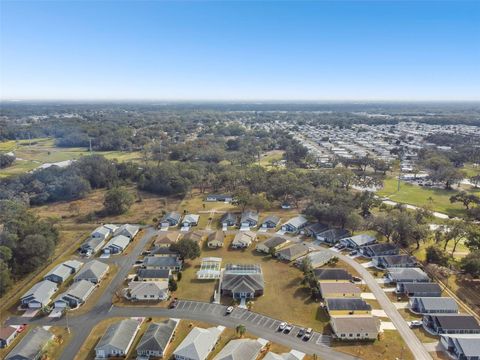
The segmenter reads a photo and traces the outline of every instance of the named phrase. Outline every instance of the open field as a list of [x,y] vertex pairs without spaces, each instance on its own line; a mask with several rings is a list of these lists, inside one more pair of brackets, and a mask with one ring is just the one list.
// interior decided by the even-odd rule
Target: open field
[[[460,203],[451,203],[449,199],[453,195],[459,191],[434,188],[427,188],[409,184],[404,182],[401,182],[400,192],[397,192],[397,180],[394,178],[386,178],[383,189],[377,191],[377,195],[387,197],[391,200],[396,202],[409,204],[417,206],[424,207],[453,216],[459,216],[465,213],[464,208]],[[478,195],[480,194],[480,189],[471,189],[467,192]]]
[[[35,169],[41,165],[47,163],[51,163],[69,160],[73,160],[89,154],[88,148],[64,147],[59,147],[55,146],[55,140],[48,138],[36,138],[29,140],[24,140],[0,142],[0,152],[14,152],[17,158],[13,165],[7,168],[0,170],[0,178],[24,173]],[[141,152],[106,151],[94,153],[104,155],[108,159],[115,159],[119,161],[141,161]]]
[[283,157],[284,151],[282,150],[271,150],[261,155],[260,161],[258,163],[259,165],[264,167],[267,169],[274,168],[274,167],[273,163],[278,161],[282,159]]

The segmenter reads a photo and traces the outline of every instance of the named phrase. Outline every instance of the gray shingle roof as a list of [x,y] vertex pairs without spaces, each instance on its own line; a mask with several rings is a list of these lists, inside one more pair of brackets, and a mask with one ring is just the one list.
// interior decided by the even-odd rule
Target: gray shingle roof
[[218,341],[221,331],[219,328],[215,327],[205,329],[197,327],[194,327],[180,344],[174,352],[174,355],[179,355],[189,359],[202,360],[206,358],[214,344]]
[[166,349],[178,323],[176,320],[169,319],[159,323],[151,323],[142,337],[137,348],[137,352],[146,351],[157,351],[163,354]]
[[49,302],[50,298],[57,289],[57,284],[51,281],[47,280],[42,281],[37,283],[33,286],[26,292],[24,294],[21,298],[22,299],[29,297],[31,297],[36,300],[44,304]]
[[63,263],[58,265],[46,274],[44,277],[45,278],[49,277],[51,275],[59,276],[60,277],[64,280],[69,277],[72,273],[72,269],[70,267],[66,266],[65,267]]
[[290,219],[287,223],[297,228],[301,227],[302,226],[308,222],[306,218],[301,215],[300,215]]
[[279,256],[286,257],[291,259],[305,254],[308,253],[308,247],[302,244],[297,244],[283,248],[276,253],[278,257]]
[[288,241],[284,238],[279,236],[274,236],[262,242],[263,245],[270,249],[287,242]]
[[98,279],[107,271],[109,267],[108,265],[97,260],[92,260],[84,265],[75,277],[76,282],[77,281],[81,279],[90,279],[94,278]]
[[41,327],[39,327],[31,330],[6,357],[5,360],[18,360],[23,359],[27,360],[34,359],[45,346],[49,340],[53,339],[53,334],[47,330]]
[[74,283],[69,289],[66,294],[82,300],[85,301],[89,295],[93,290],[95,286],[95,285],[89,281],[85,280],[81,280],[79,281]]
[[429,311],[442,310],[447,310],[458,311],[458,305],[454,299],[449,297],[416,297],[411,299],[412,302],[415,301],[421,304],[425,309]]
[[480,326],[474,317],[470,315],[450,314],[446,314],[442,315],[427,315],[436,322],[444,329],[448,329],[453,330],[459,329],[480,330]]
[[441,294],[441,287],[436,283],[406,283],[402,286],[404,286],[405,292],[411,293],[420,292],[440,292]]
[[168,269],[138,269],[137,274],[139,278],[152,278],[165,279],[170,277],[171,271]]
[[320,269],[315,269],[313,270],[314,274],[318,281],[327,280],[334,280],[336,281],[341,280],[348,281],[352,280],[352,275],[348,273],[345,269],[339,268],[318,268]]
[[326,299],[326,304],[328,309],[331,310],[371,310],[371,306],[362,299],[358,298],[333,298],[331,299]]
[[336,316],[331,318],[332,327],[336,329],[337,333],[373,333],[378,332],[379,328],[379,320],[372,316]]
[[279,223],[280,219],[280,217],[273,215],[266,217],[263,221],[262,223],[271,222],[275,224],[276,226]]
[[400,282],[407,280],[412,281],[412,280],[419,281],[428,281],[429,279],[428,275],[424,271],[419,268],[409,268],[395,269],[393,268],[388,270],[389,275],[393,281]]
[[263,347],[263,346],[259,341],[250,339],[237,339],[235,340],[231,340],[214,358],[214,360],[255,360]]
[[100,350],[105,347],[108,349],[110,346],[119,350],[126,351],[131,339],[135,336],[139,326],[139,323],[135,320],[130,319],[126,319],[119,322],[110,325],[104,334],[95,348],[95,350]]
[[144,258],[144,266],[149,267],[176,267],[181,265],[181,261],[176,258],[178,257],[168,256],[148,256]]

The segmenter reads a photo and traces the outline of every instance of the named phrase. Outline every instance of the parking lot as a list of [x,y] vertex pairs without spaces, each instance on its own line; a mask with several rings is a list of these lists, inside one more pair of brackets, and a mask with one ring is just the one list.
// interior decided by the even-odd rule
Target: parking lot
[[[302,327],[292,324],[293,328],[289,333],[281,333],[278,328],[282,321],[241,308],[236,307],[231,314],[225,315],[227,306],[222,305],[192,301],[179,300],[176,311],[199,312],[206,314],[210,314],[214,317],[219,316],[227,316],[231,319],[237,320],[239,324],[243,324],[248,327],[249,324],[262,329],[267,332],[277,333],[276,334],[294,339],[299,342],[303,343],[306,342],[299,337],[296,336]],[[330,345],[331,337],[327,335],[323,335],[317,332],[313,332],[312,336],[308,342],[319,345]]]

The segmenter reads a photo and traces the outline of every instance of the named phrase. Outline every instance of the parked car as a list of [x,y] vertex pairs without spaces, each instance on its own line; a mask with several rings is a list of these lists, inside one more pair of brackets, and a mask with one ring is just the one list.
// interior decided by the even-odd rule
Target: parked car
[[303,338],[304,341],[309,341],[313,334],[313,330],[312,328],[308,328],[305,333],[304,337]]
[[27,328],[27,324],[23,324],[19,326],[16,331],[18,332],[16,333],[20,333],[22,332]]
[[178,301],[179,300],[175,299],[170,303],[169,308],[172,309],[176,308],[177,304],[178,306]]
[[284,330],[284,334],[285,332],[286,334],[290,333],[293,328],[294,327],[290,324],[287,324]]
[[351,256],[354,256],[358,254],[358,251],[356,250],[352,251],[348,254]]
[[421,327],[422,325],[422,321],[414,320],[416,321],[411,321],[410,324],[410,328],[412,328]]
[[302,328],[298,331],[297,336],[298,337],[303,337],[305,335],[306,329],[304,328]]
[[230,307],[227,307],[226,311],[226,315],[228,315],[232,313],[234,309],[234,307],[232,306],[228,306]]
[[287,325],[287,323],[285,322],[281,322],[278,327],[278,331],[283,331]]
[[363,280],[361,278],[356,276],[352,276],[352,280],[355,282],[360,282]]

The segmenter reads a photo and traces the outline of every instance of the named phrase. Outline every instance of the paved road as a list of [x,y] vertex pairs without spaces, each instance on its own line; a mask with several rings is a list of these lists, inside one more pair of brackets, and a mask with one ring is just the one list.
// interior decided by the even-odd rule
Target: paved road
[[[188,301],[180,301],[177,309],[170,309],[150,307],[139,307],[135,306],[121,307],[112,306],[112,297],[119,288],[138,257],[148,243],[156,233],[155,229],[147,228],[144,235],[127,255],[114,256],[103,261],[117,264],[119,269],[112,282],[108,284],[102,295],[93,308],[87,314],[76,316],[69,315],[68,320],[73,336],[61,355],[60,360],[71,360],[77,354],[93,327],[103,320],[112,317],[168,317],[203,321],[234,328],[240,323],[246,325],[248,331],[254,335],[309,354],[318,354],[322,360],[352,360],[358,358],[334,350],[328,346],[330,338],[316,333],[309,342],[304,342],[296,337],[299,327],[295,327],[290,334],[282,334],[276,331],[280,321],[242,309],[237,308],[230,316],[225,316],[225,306],[216,304]],[[51,318],[45,317],[37,319],[30,319],[23,317],[11,317],[6,324],[15,325],[26,323],[34,325],[67,326],[66,318]]]
[[354,268],[361,276],[376,298],[382,308],[395,326],[402,338],[413,354],[416,360],[432,360],[432,358],[422,343],[410,328],[406,322],[374,278],[366,268],[353,259],[340,253],[328,250],[340,259],[344,261]]

